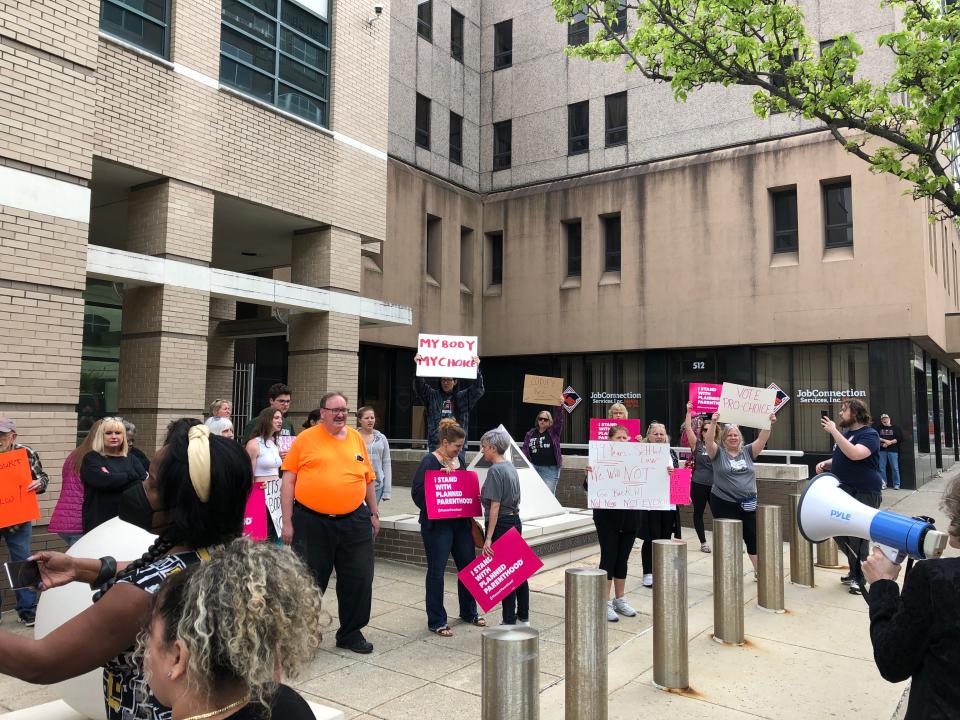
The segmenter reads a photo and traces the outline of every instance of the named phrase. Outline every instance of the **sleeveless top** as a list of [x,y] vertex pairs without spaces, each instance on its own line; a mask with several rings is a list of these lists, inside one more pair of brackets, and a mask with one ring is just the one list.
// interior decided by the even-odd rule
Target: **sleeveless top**
[[257,439],[259,449],[259,453],[255,464],[254,473],[254,477],[268,477],[275,478],[279,476],[279,469],[282,463],[278,447],[275,440],[271,439],[265,440],[261,437]]
[[[134,645],[104,665],[103,682],[106,716],[107,720],[171,720],[171,710],[162,706],[150,692],[135,657],[136,648]],[[199,549],[165,556],[141,568],[131,576],[118,580],[117,584],[126,583],[131,584],[153,596],[166,578],[196,563],[211,558],[208,549]]]

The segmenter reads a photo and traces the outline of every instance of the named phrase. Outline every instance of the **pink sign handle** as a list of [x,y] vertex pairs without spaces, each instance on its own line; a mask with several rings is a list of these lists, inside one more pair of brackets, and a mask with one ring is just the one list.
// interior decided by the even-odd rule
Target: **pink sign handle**
[[678,468],[671,471],[670,478],[670,504],[679,505],[686,505],[691,503],[691,499],[690,494],[691,490],[692,468]]
[[425,495],[428,519],[436,520],[478,517],[482,515],[478,477],[476,472],[465,470],[450,471],[428,471],[425,475]]
[[483,612],[488,612],[542,567],[543,563],[530,548],[516,529],[512,528],[491,545],[494,554],[491,558],[481,555],[472,563],[458,573],[458,578],[476,600]]
[[265,540],[267,536],[267,510],[264,490],[258,482],[254,482],[253,486],[247,501],[244,513],[244,520],[243,535],[257,541]]

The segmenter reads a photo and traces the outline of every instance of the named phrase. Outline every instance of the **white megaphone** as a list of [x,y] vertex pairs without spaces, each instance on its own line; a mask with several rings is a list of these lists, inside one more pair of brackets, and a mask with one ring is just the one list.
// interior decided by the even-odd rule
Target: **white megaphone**
[[931,523],[907,517],[885,510],[875,509],[861,503],[839,488],[839,480],[832,473],[821,473],[813,478],[801,497],[797,511],[798,526],[803,537],[814,544],[836,536],[851,536],[875,542],[891,561],[899,564],[907,556],[917,559],[936,558],[942,555],[948,539],[947,534],[936,530]]

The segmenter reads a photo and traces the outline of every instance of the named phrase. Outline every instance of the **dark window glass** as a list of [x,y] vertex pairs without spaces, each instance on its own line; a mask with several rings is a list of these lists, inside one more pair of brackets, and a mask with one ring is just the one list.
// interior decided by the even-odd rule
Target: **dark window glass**
[[220,80],[225,84],[317,124],[327,125],[329,88],[329,27],[326,20],[287,0],[223,0],[222,7]]
[[578,46],[589,42],[589,29],[585,19],[585,14],[581,12],[576,14],[573,22],[568,25],[568,35],[567,42],[569,46]]
[[611,25],[611,30],[616,34],[624,34],[627,30],[627,9],[625,6],[621,6],[617,11],[615,20]]
[[579,277],[581,274],[581,249],[582,227],[581,222],[578,220],[565,223],[566,237],[567,246],[566,251],[567,264],[566,271],[566,275],[570,277]]
[[493,170],[508,169],[511,165],[512,127],[512,122],[509,120],[494,124],[494,137]]
[[825,227],[825,241],[826,247],[848,246],[853,244],[853,229],[852,194],[850,181],[833,184],[823,186],[823,192]]
[[432,4],[431,0],[418,0],[418,5],[417,12],[418,16],[417,23],[417,31],[419,36],[429,41],[432,41]]
[[603,217],[604,237],[604,272],[619,272],[621,268],[621,223],[620,216]]
[[512,65],[512,19],[498,23],[494,25],[494,70],[505,68]]
[[490,285],[501,285],[503,278],[503,232],[488,233],[490,256]]
[[785,189],[771,193],[773,208],[774,229],[773,252],[798,252],[798,227],[797,194],[796,188]]
[[[838,68],[836,71],[838,80],[843,84],[849,85],[853,83],[853,76],[850,74]],[[836,44],[836,40],[827,40],[829,41],[824,41],[819,44],[821,57],[824,52],[832,47]]]
[[463,118],[456,113],[450,112],[449,125],[449,158],[451,162],[457,165],[462,165],[462,130]]
[[100,29],[157,55],[167,56],[167,33],[168,7],[167,0],[103,0],[101,6]]
[[628,136],[627,127],[627,92],[605,96],[605,143],[606,147],[626,144]]
[[451,9],[451,56],[456,60],[463,62],[464,46],[464,16],[455,10]]
[[584,101],[568,105],[568,154],[573,155],[587,152],[589,148],[589,101]]
[[430,99],[417,93],[416,98],[416,124],[415,137],[416,145],[430,150],[430,137],[431,125],[430,121],[431,103]]

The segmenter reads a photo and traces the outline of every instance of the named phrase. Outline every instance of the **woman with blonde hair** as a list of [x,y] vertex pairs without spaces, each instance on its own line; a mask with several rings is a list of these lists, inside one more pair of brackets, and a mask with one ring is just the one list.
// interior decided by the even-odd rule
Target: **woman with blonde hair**
[[390,500],[392,495],[392,467],[389,443],[385,435],[375,428],[376,422],[376,413],[374,408],[370,406],[364,406],[357,410],[356,418],[358,430],[366,445],[369,458],[376,474],[375,486],[378,505],[383,500]]
[[[607,418],[609,419],[624,420],[629,419],[629,414],[625,404],[617,402],[610,405],[607,412]],[[643,441],[643,435],[636,435],[635,440],[639,442]]]
[[92,448],[92,443],[101,422],[97,420],[78,447],[68,455],[63,464],[61,474],[62,481],[60,494],[48,525],[48,531],[57,533],[70,547],[77,542],[83,534],[83,519],[82,514],[84,494],[84,487],[80,475],[83,459]]
[[93,435],[89,451],[84,455],[79,474],[84,487],[82,515],[84,533],[117,516],[119,512],[121,496],[125,490],[144,480],[148,470],[134,457],[129,456],[126,431],[122,419],[115,417],[105,417]]
[[289,548],[237,539],[211,559],[167,578],[155,597],[151,617],[140,645],[146,680],[157,702],[172,709],[172,718],[212,718],[236,720],[312,720],[314,716],[306,701],[288,686],[279,684],[279,677],[295,678],[313,657],[320,644],[319,628],[324,622],[319,591],[306,567]]
[[[652,541],[660,539],[670,539],[671,535],[680,538],[680,527],[678,513],[674,505],[668,510],[640,510],[640,523],[637,537],[643,541],[641,546],[642,584],[646,587],[652,587],[653,583]],[[669,444],[670,439],[664,424],[653,420],[648,426],[644,441],[648,443],[662,443]],[[670,448],[671,467],[668,472],[679,467],[679,460],[675,452]]]

